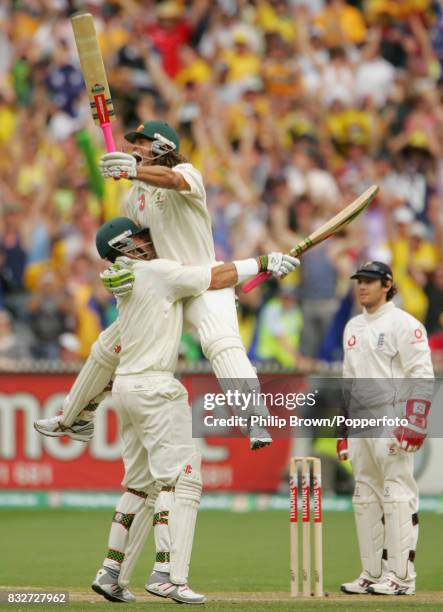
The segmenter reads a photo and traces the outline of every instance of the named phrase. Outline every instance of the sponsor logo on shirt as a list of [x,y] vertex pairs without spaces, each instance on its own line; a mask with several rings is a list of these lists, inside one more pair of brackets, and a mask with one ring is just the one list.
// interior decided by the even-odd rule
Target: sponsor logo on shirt
[[164,192],[162,191],[157,191],[154,197],[154,203],[157,208],[158,209],[163,210],[166,200],[166,196]]
[[385,334],[384,333],[380,333],[378,338],[377,347],[379,349],[383,347],[384,345]]
[[356,339],[355,335],[353,335],[348,339],[347,344],[348,348],[352,348],[354,347],[356,343]]
[[425,341],[423,329],[419,328],[416,328],[414,331],[414,335],[415,339],[410,343],[413,344],[420,343]]
[[190,474],[192,472],[192,468],[190,464],[187,464],[184,469],[184,471],[186,474]]
[[145,195],[143,194],[141,194],[138,199],[138,202],[137,202],[139,210],[142,211],[144,210],[145,206]]
[[114,351],[117,355],[118,354],[121,352],[121,345],[117,345],[114,347]]

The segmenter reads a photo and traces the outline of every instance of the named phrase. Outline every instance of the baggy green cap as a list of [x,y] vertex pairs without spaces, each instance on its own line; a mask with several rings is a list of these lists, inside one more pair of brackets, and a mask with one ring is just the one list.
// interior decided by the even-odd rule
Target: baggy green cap
[[168,123],[156,120],[152,121],[148,121],[142,124],[134,131],[130,132],[125,135],[125,139],[133,144],[136,139],[140,137],[152,140],[156,140],[156,133],[174,144],[177,152],[179,151],[180,141],[178,134],[175,129],[171,127]]
[[131,219],[124,217],[117,217],[105,223],[98,229],[96,236],[96,248],[101,258],[107,259],[113,250],[113,247],[109,245],[109,242],[115,238],[127,232],[129,236],[134,236],[146,230],[138,227]]

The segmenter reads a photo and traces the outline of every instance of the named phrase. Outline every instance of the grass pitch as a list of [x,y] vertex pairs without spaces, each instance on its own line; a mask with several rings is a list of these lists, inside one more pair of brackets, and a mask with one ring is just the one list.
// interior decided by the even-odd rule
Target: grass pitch
[[[195,590],[206,593],[210,601],[207,606],[212,610],[287,610],[297,608],[301,610],[339,608],[343,611],[364,609],[383,610],[390,608],[424,610],[443,610],[443,517],[432,514],[421,514],[419,546],[417,553],[418,595],[414,597],[385,598],[381,597],[349,597],[339,594],[339,583],[355,578],[360,570],[353,517],[350,513],[324,513],[324,563],[325,589],[331,596],[322,600],[291,600],[289,596],[289,534],[287,513],[275,511],[238,514],[208,510],[199,515],[191,569],[190,584]],[[72,602],[66,609],[109,610],[110,604],[90,591],[90,584],[106,552],[108,531],[113,512],[109,510],[64,510],[0,510],[0,542],[2,553],[0,568],[0,588],[66,590],[70,592]],[[153,562],[153,547],[151,538],[133,575],[132,586],[141,603],[124,607],[133,610],[143,609],[164,610],[175,604],[150,597],[143,590],[143,584]],[[19,610],[18,606],[3,606],[1,610]],[[54,611],[55,605],[47,608]],[[36,609],[46,609],[40,605]]]

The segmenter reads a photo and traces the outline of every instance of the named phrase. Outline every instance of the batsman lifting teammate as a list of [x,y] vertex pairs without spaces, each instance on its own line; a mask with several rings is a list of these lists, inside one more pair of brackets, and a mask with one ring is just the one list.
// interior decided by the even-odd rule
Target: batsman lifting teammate
[[[427,435],[427,423],[434,375],[425,328],[413,317],[393,304],[392,299],[396,292],[391,270],[386,264],[374,261],[366,263],[351,277],[358,281],[358,298],[364,312],[350,320],[344,331],[344,359],[343,376],[347,379],[372,379],[353,383],[367,388],[366,399],[386,416],[391,408],[395,408],[395,414],[407,420],[407,425],[401,425],[389,431],[389,436],[369,438],[351,437],[337,439],[337,452],[340,460],[351,459],[355,480],[353,503],[363,572],[356,580],[341,585],[342,592],[354,594],[403,595],[414,595],[416,577],[414,562],[418,533],[418,489],[413,474],[413,453],[421,447]],[[391,389],[395,389],[392,406],[382,402]]]
[[[192,591],[187,585],[187,581],[196,517],[201,494],[200,455],[192,439],[191,413],[185,388],[173,375],[177,362],[183,319],[182,299],[202,295],[207,289],[218,290],[233,286],[246,278],[243,272],[245,260],[216,266],[185,266],[171,260],[157,259],[148,229],[141,229],[128,218],[122,217],[103,224],[97,235],[97,247],[101,257],[117,264],[110,269],[108,277],[112,277],[120,266],[131,272],[131,291],[117,299],[122,347],[112,392],[120,420],[125,471],[123,483],[126,491],[118,502],[111,529],[107,556],[93,583],[93,589],[111,601],[135,601],[127,587],[130,575],[152,524],[155,502],[161,488],[167,487],[174,492],[174,502],[169,513],[170,552],[170,572],[164,573],[154,572],[146,586],[148,592],[183,603],[204,603],[205,597]],[[296,268],[297,259],[282,255],[274,272],[280,277]]]
[[[166,123],[151,120],[125,136],[132,145],[132,154],[118,152],[106,154],[101,158],[100,169],[103,177],[128,178],[134,181],[124,211],[138,226],[150,229],[152,239],[158,256],[186,264],[216,265],[210,218],[207,208],[205,191],[200,173],[179,154],[179,135]],[[259,385],[255,370],[248,359],[239,335],[233,288],[225,288],[201,294],[184,302],[184,317],[186,324],[197,330],[203,350],[223,388],[241,385],[242,389],[258,390]],[[41,433],[51,436],[68,435],[72,438],[87,441],[93,436],[94,411],[119,362],[118,348],[121,344],[119,323],[117,320],[99,336],[64,403],[63,415],[37,421],[35,427]],[[112,278],[105,278],[105,284],[117,296],[122,296],[132,288],[131,272],[118,265],[113,269]],[[156,547],[159,554],[154,569],[158,572],[170,572],[168,538],[165,534],[162,542],[156,541]],[[268,445],[272,441],[266,430],[257,428],[249,431],[252,450]],[[256,259],[239,262],[240,281],[260,271]],[[173,502],[171,492],[162,492],[157,501],[156,515],[170,512]],[[280,254],[272,254],[263,265],[276,274],[276,270],[283,269],[289,260]],[[267,414],[266,406],[254,406],[257,415]]]

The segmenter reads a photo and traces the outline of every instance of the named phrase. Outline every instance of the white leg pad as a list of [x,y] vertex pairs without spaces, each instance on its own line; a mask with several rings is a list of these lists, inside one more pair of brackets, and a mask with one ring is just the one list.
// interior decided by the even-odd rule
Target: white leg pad
[[210,362],[217,377],[221,379],[257,379],[257,375],[255,370],[247,356],[244,346],[237,330],[226,321],[214,314],[208,313],[200,323],[198,330],[203,352]]
[[221,386],[225,392],[228,390],[239,391],[243,394],[255,393],[247,408],[242,414],[247,417],[253,416],[264,417],[269,416],[269,412],[263,400],[259,399],[260,387],[256,372],[247,355],[239,335],[227,322],[210,312],[201,322],[199,333],[203,352],[210,361],[214,372]]
[[170,581],[176,584],[186,584],[188,576],[197,514],[201,496],[202,484],[200,469],[201,456],[196,453],[186,467],[182,469],[175,486],[175,499],[170,515],[171,556],[170,567]]
[[120,576],[118,582],[121,587],[127,587],[134,568],[140,555],[152,526],[154,512],[155,502],[161,488],[160,485],[154,484],[146,493],[146,498],[140,498],[143,502],[132,523],[126,543],[125,556],[121,566]]
[[118,347],[120,342],[120,337],[118,320],[100,334],[98,338],[92,347],[91,353],[77,377],[69,393],[64,402],[63,409],[63,425],[67,426],[71,426],[78,416],[91,400],[100,394],[108,384],[113,376],[119,360],[119,350],[115,348]]
[[386,545],[388,557],[388,569],[401,579],[415,581],[416,575],[414,565],[415,552],[418,536],[418,514],[411,511],[411,499],[407,489],[397,482],[385,480],[383,504],[384,508],[386,537]]
[[384,541],[383,508],[381,501],[368,484],[359,481],[356,481],[353,499],[354,512],[362,566],[363,570],[373,578],[379,579],[383,572],[383,561],[382,563]]
[[174,502],[174,496],[173,487],[164,487],[158,496],[155,505],[155,510],[153,523],[156,554],[156,559],[154,567],[155,571],[165,572],[169,573],[170,569],[170,556],[171,544],[169,524],[169,518]]
[[116,506],[108,541],[108,551],[104,561],[103,566],[112,568],[119,572],[124,559],[130,530],[136,516],[144,510],[145,503],[145,499],[139,495],[129,492],[125,492],[119,500]]

